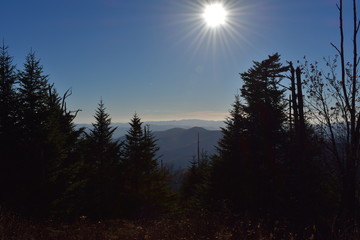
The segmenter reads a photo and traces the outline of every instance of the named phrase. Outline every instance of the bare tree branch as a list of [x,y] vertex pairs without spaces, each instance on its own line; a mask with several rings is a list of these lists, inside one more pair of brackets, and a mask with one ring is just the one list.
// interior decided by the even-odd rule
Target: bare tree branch
[[341,53],[341,51],[332,43],[330,43],[336,50],[340,55]]

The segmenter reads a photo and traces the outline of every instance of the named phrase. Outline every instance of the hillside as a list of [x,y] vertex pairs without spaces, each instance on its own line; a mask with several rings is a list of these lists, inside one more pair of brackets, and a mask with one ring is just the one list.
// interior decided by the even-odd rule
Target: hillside
[[197,156],[197,152],[198,136],[199,134],[199,140],[200,152],[204,151],[205,152],[210,155],[215,154],[215,147],[218,141],[221,136],[221,130],[209,130],[199,127],[194,127],[189,129],[177,128],[170,129],[165,131],[154,132],[154,136],[158,139],[157,143],[160,148],[159,154],[162,156],[163,163],[170,167],[179,168],[187,167],[192,160]]
[[[224,126],[224,123],[220,121],[194,120],[155,121],[151,122],[144,122],[144,126],[148,124],[156,139],[158,139],[157,143],[160,148],[159,154],[162,160],[165,165],[175,169],[187,167],[197,154],[198,133],[200,140],[200,152],[206,152],[209,156],[215,153],[215,147],[221,135],[220,127]],[[114,139],[118,139],[123,140],[125,135],[129,128],[129,123],[113,123],[112,126],[117,128],[114,134]],[[77,124],[77,127],[84,127],[88,130],[92,128],[92,124]]]
[[[209,130],[199,127],[194,127],[189,129],[178,128],[174,128],[163,131],[157,131],[153,132],[154,136],[157,140],[157,144],[160,148],[159,152],[160,159],[162,160],[163,164],[175,170],[181,168],[186,168],[190,163],[197,155],[198,134],[200,139],[199,146],[200,152],[206,152],[209,156],[216,153],[215,145],[216,146],[218,141],[221,136],[221,130]],[[124,140],[124,136],[120,137],[120,141]]]
[[[160,131],[165,131],[170,129],[175,128],[189,129],[195,127],[201,127],[208,130],[218,130],[225,125],[223,121],[211,121],[207,120],[189,119],[184,120],[161,121],[147,121],[143,123],[143,126],[148,125],[150,126],[151,131],[155,132]],[[117,128],[113,136],[116,140],[117,139],[125,135],[129,128],[129,123],[121,123],[117,122],[112,124],[112,126]],[[93,124],[85,124],[79,123],[75,125],[79,128],[84,127],[87,129],[91,129]]]

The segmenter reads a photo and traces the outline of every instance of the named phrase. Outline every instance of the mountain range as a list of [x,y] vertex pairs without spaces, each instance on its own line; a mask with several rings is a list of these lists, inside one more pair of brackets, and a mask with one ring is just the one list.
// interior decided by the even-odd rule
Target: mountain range
[[155,139],[158,139],[157,144],[160,148],[159,152],[161,159],[165,165],[171,168],[184,168],[189,166],[191,162],[197,159],[198,151],[200,154],[205,153],[210,156],[216,153],[216,146],[222,134],[220,130],[208,130],[204,128],[200,127],[195,127],[188,129],[178,128],[174,128],[164,131],[154,132]]
[[[163,164],[173,169],[185,168],[189,166],[192,161],[197,158],[198,150],[198,141],[200,153],[206,152],[209,156],[216,153],[215,146],[222,135],[220,129],[222,127],[226,125],[221,121],[212,121],[192,119],[188,120],[158,121],[144,122],[143,126],[148,125],[154,136],[157,140],[157,144],[160,148],[158,153]],[[129,123],[113,123],[112,126],[117,128],[113,135],[114,139],[123,140],[125,135],[129,129]],[[92,124],[77,124],[77,127],[84,127],[88,130],[92,128]]]
[[[160,121],[145,121],[142,126],[149,125],[151,131],[155,132],[156,131],[163,131],[168,130],[174,128],[178,128],[189,129],[193,127],[201,127],[208,130],[218,130],[225,125],[223,121],[211,121],[207,120],[190,119],[182,120]],[[112,126],[117,128],[113,135],[114,139],[118,139],[126,134],[130,127],[129,123],[122,123],[116,122],[118,123],[112,123]],[[91,129],[93,124],[82,124],[80,123],[75,125],[79,128],[84,127],[87,129]]]

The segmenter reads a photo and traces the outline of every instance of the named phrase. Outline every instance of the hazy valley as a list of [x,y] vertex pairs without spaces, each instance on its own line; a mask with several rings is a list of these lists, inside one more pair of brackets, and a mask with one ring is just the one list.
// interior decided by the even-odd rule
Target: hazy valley
[[[149,125],[151,131],[153,132],[154,136],[157,140],[157,144],[160,149],[158,153],[163,164],[175,170],[181,168],[187,168],[192,160],[197,157],[198,151],[198,134],[199,136],[199,146],[200,154],[203,153],[210,155],[217,153],[215,147],[221,136],[220,126],[221,128],[225,125],[223,121],[212,121],[193,119],[188,120],[156,121],[144,122],[143,126]],[[113,135],[114,139],[124,140],[124,136],[129,129],[129,123],[113,123],[112,126],[117,128]],[[90,124],[78,124],[77,127],[85,127],[87,131],[93,126]]]

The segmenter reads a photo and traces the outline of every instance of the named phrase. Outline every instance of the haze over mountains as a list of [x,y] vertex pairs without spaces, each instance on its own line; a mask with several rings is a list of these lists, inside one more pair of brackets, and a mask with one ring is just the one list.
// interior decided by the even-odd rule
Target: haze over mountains
[[[220,127],[226,125],[221,121],[212,121],[204,120],[191,119],[187,120],[155,121],[144,122],[143,126],[149,125],[150,128],[153,133],[155,138],[158,139],[157,144],[160,148],[159,152],[160,158],[165,165],[175,169],[188,167],[193,159],[197,157],[198,135],[199,137],[199,145],[200,153],[205,152],[209,155],[216,153],[215,147],[221,135]],[[111,125],[117,128],[113,135],[114,139],[118,139],[123,140],[125,135],[129,128],[129,123],[114,123]],[[87,130],[92,128],[92,124],[77,124],[78,127],[85,127]]]
[[216,153],[216,149],[215,147],[222,134],[220,130],[208,130],[204,128],[198,127],[194,127],[189,129],[178,128],[174,128],[164,131],[154,132],[154,136],[158,139],[157,143],[160,148],[159,153],[164,164],[170,167],[177,168],[181,168],[188,167],[193,160],[197,159],[198,149],[198,143],[199,145],[200,154],[203,152],[208,154],[209,156]]
[[[194,119],[187,119],[186,120],[182,120],[160,121],[148,121],[143,123],[143,126],[149,125],[151,131],[155,132],[156,131],[163,131],[168,130],[174,128],[178,128],[189,129],[193,127],[201,127],[208,130],[220,130],[220,127],[224,127],[225,125],[223,121],[214,121]],[[118,127],[114,133],[113,138],[117,139],[125,135],[129,128],[129,123],[112,123],[112,127]],[[91,129],[93,125],[89,124],[82,124],[80,123],[76,125],[79,127],[84,127],[87,129]]]

